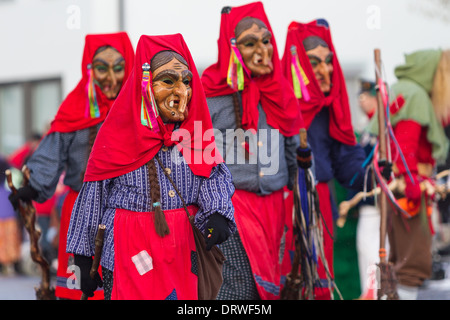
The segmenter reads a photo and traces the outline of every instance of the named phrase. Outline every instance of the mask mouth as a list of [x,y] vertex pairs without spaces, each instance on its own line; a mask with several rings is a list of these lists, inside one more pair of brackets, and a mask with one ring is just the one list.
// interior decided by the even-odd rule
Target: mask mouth
[[265,58],[259,54],[255,54],[254,58],[253,59],[253,64],[255,64],[257,66],[268,66],[268,63],[269,59],[267,58]]
[[[262,59],[260,59],[258,63],[254,63],[255,69],[253,73],[254,73],[261,76],[264,75],[270,74],[273,70],[273,65],[271,61],[267,62],[266,62]],[[254,61],[256,62],[256,60]]]
[[119,90],[120,92],[120,88],[119,84],[114,85],[110,83],[104,83],[102,84],[97,81],[96,80],[96,84],[104,94],[108,96],[108,98],[113,99],[117,97]]
[[171,100],[169,103],[169,107],[172,108],[178,108],[180,103],[180,100],[173,99],[175,100]]
[[330,87],[330,82],[325,80],[320,80],[319,82],[321,86],[325,86]]
[[172,121],[184,121],[184,120],[187,116],[187,109],[185,105],[183,108],[184,102],[183,104],[183,99],[174,99],[169,101],[167,105],[170,112],[171,118],[172,116]]
[[270,59],[268,57],[264,57],[258,54],[254,56],[252,60],[253,65],[257,66],[258,67],[265,67],[270,68],[272,67],[272,63]]

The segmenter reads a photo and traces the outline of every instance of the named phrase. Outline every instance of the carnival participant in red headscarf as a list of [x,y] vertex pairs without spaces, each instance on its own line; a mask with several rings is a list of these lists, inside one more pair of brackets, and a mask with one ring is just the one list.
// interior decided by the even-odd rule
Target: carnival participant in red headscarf
[[97,227],[101,223],[105,225],[105,238],[101,262],[106,299],[198,299],[198,290],[195,245],[192,230],[183,203],[190,214],[195,216],[195,225],[204,233],[208,248],[225,240],[235,231],[234,210],[231,200],[234,190],[230,173],[216,148],[212,125],[201,81],[188,48],[180,34],[157,36],[141,36],[137,48],[134,69],[97,136],[87,167],[84,183],[74,207],[68,235],[67,251],[75,254],[75,263],[81,268],[81,290],[90,296],[98,284],[89,277]]
[[[128,35],[124,32],[108,34],[92,34],[86,36],[81,68],[82,78],[74,89],[62,103],[47,133],[36,150],[26,164],[30,170],[30,184],[18,190],[18,195],[11,197],[11,202],[17,207],[19,198],[23,200],[35,200],[40,203],[52,197],[55,192],[61,174],[65,171],[64,184],[70,188],[62,209],[60,225],[60,234],[57,277],[55,295],[60,298],[71,299],[80,299],[81,291],[76,289],[73,283],[73,256],[65,253],[67,231],[72,208],[82,184],[87,161],[97,132],[105,119],[114,101],[131,72],[134,58],[134,51]],[[103,299],[103,290],[96,290],[94,299]]]
[[223,272],[224,282],[217,299],[279,299],[281,285],[280,254],[285,218],[283,190],[287,184],[291,186],[297,166],[295,152],[299,144],[298,135],[303,123],[297,100],[291,87],[282,72],[275,38],[261,2],[257,2],[236,7],[223,7],[221,16],[220,35],[218,41],[218,61],[204,71],[202,78],[213,123],[216,133],[216,140],[221,142],[219,148],[232,174],[236,190],[232,199],[235,209],[235,217],[238,231],[231,236],[229,240],[220,246],[226,257]]
[[325,256],[330,268],[331,279],[328,278],[322,261],[319,265],[319,274],[322,287],[317,288],[314,299],[330,299],[329,280],[333,281],[333,241],[332,234],[334,222],[332,217],[337,218],[337,210],[335,202],[329,189],[328,183],[334,178],[345,187],[358,190],[363,188],[365,172],[363,165],[366,157],[363,148],[357,143],[351,121],[351,115],[344,77],[332,42],[330,30],[328,24],[325,20],[316,20],[309,23],[292,22],[289,26],[282,63],[284,73],[293,87],[308,131],[308,142],[314,155],[314,171],[318,183],[316,187],[320,202],[320,209],[324,217],[324,238]]

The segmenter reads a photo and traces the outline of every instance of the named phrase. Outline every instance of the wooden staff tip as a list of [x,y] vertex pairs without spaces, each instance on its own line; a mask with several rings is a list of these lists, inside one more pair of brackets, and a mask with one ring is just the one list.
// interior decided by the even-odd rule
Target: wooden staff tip
[[300,137],[300,144],[301,148],[307,148],[307,130],[305,128],[301,128],[299,133]]

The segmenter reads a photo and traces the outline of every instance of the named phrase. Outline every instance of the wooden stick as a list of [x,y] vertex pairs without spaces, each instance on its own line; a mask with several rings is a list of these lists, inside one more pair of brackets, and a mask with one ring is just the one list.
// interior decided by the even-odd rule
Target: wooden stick
[[[103,223],[98,226],[98,230],[95,241],[95,251],[93,261],[90,272],[90,275],[91,279],[95,280],[95,277],[97,272],[100,265],[101,256],[103,248],[104,236],[104,234],[106,227]],[[88,300],[88,296],[83,293],[80,300]]]
[[[366,198],[378,195],[381,190],[380,186],[368,192],[360,192],[355,195],[352,199],[346,201],[342,201],[339,205],[339,216],[336,223],[338,227],[342,228],[344,226],[346,219],[349,210],[356,206],[359,202]],[[420,182],[420,189],[426,192],[430,197],[437,194],[443,198],[445,198],[449,192],[445,184],[434,185],[427,180]],[[404,180],[399,180],[398,179],[389,183],[388,188],[393,192],[400,194],[404,194],[406,186]],[[435,180],[438,180],[446,176],[450,175],[450,170],[445,170],[435,175]]]
[[307,140],[307,133],[306,129],[302,128],[299,133],[300,139],[300,146],[302,149],[306,149],[308,147]]
[[[41,235],[41,231],[37,229],[35,224],[36,218],[36,211],[31,201],[29,202],[24,202],[20,200],[19,203],[19,211],[25,227],[29,234],[30,238],[30,251],[32,260],[40,266],[42,273],[42,280],[39,288],[35,288],[36,292],[36,296],[38,300],[55,300],[54,289],[50,287],[50,279],[49,264],[45,258],[41,254],[39,244],[39,239]],[[12,193],[16,195],[17,191],[13,183],[11,171],[8,168],[5,172],[8,185]],[[29,170],[25,165],[22,170],[24,178],[24,185],[29,184],[30,174]]]
[[[377,91],[378,107],[377,111],[378,115],[379,135],[379,147],[380,155],[379,157],[380,161],[386,161],[386,142],[385,113],[381,93],[379,88]],[[386,246],[385,246],[387,227],[387,198],[385,194],[381,192],[380,197],[380,251],[385,250]],[[380,49],[375,49],[374,54],[375,58],[376,72],[376,82],[378,86],[381,76],[380,78],[381,69],[381,53]],[[387,261],[386,257],[387,256],[383,255],[379,258],[381,263],[386,263]]]
[[[384,299],[393,300],[398,300],[398,295],[396,289],[396,276],[392,265],[388,263],[386,246],[387,224],[387,196],[384,192],[380,192],[380,238],[379,257],[380,261],[378,265],[380,269],[380,274],[381,280],[380,287],[377,292],[378,300]],[[386,141],[388,137],[385,126],[385,114],[384,105],[379,85],[381,80],[381,53],[379,49],[375,49],[374,53],[376,68],[376,81],[378,88],[377,92],[378,108],[379,140],[379,157],[380,161],[387,162],[387,155],[386,151],[387,145]],[[381,180],[385,180],[382,176]]]

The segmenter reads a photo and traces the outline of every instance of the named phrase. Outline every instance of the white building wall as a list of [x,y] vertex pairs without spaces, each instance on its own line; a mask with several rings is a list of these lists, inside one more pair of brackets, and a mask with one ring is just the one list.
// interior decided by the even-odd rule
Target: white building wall
[[117,0],[10,0],[0,2],[0,41],[2,49],[0,53],[0,83],[56,77],[62,76],[63,82],[63,97],[72,90],[81,77],[81,62],[84,44],[84,37],[88,33],[114,32],[118,30],[118,11]]

